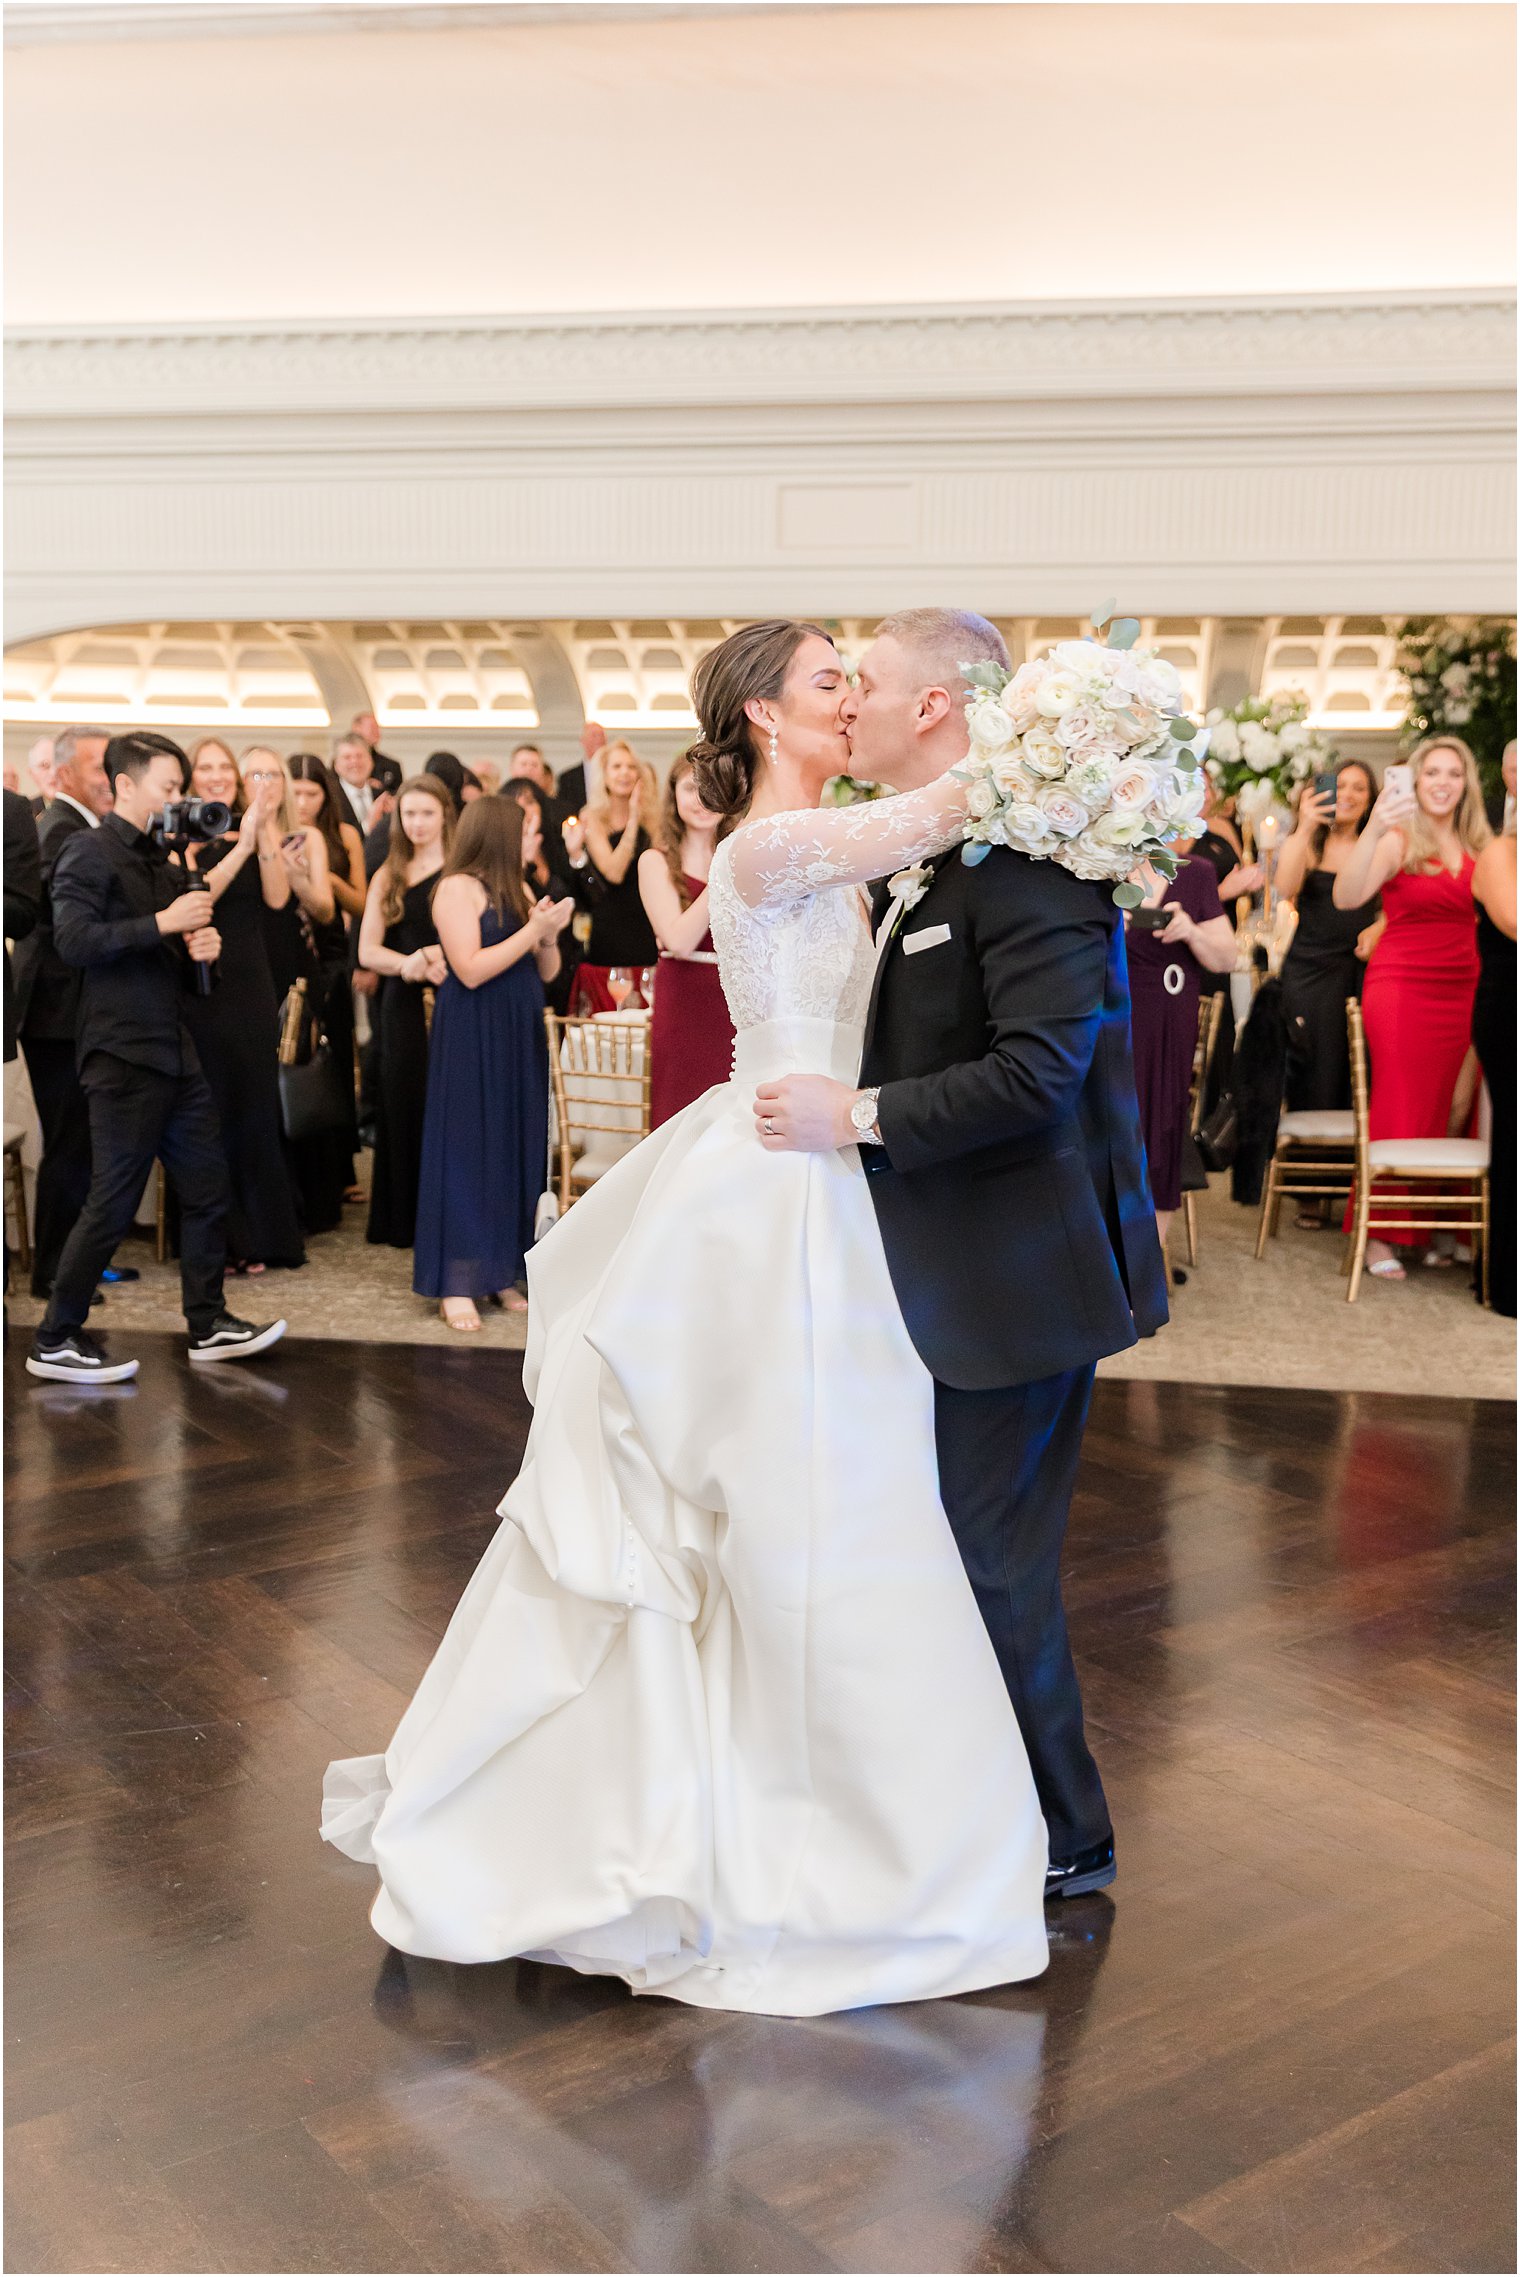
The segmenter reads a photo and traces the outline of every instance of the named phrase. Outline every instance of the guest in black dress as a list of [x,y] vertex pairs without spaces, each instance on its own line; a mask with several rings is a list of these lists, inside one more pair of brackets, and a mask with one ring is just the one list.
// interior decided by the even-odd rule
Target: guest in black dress
[[431,914],[432,895],[453,838],[454,806],[447,787],[427,774],[404,783],[392,821],[390,850],[370,885],[360,932],[359,963],[382,977],[375,1003],[376,1051],[375,1144],[367,1240],[372,1243],[410,1249],[414,1239],[428,1078],[428,1032],[432,992],[442,985],[447,969]]
[[559,828],[553,819],[553,806],[532,779],[511,778],[502,795],[518,804],[523,813],[523,849],[524,877],[530,901],[568,902],[570,912],[555,944],[559,959],[557,972],[545,991],[550,1008],[563,1015],[569,1008],[581,960],[581,948],[575,937],[575,915],[580,903],[573,874],[568,877],[559,865],[563,847]]
[[232,1190],[226,1223],[229,1266],[234,1271],[261,1272],[268,1266],[295,1268],[305,1263],[304,1234],[281,1126],[276,1055],[281,992],[272,962],[268,920],[293,925],[293,891],[283,841],[293,834],[283,802],[284,776],[277,762],[260,774],[256,756],[245,781],[224,744],[207,738],[190,753],[190,794],[224,802],[240,817],[237,835],[191,848],[186,860],[212,894],[222,946],[210,994],[186,996],[184,1013],[216,1105]]
[[1290,1110],[1347,1110],[1351,1103],[1346,999],[1360,996],[1369,943],[1362,940],[1378,922],[1382,905],[1377,895],[1352,911],[1335,907],[1333,881],[1365,826],[1378,790],[1369,769],[1361,761],[1348,761],[1337,770],[1333,803],[1305,785],[1300,793],[1295,830],[1283,845],[1277,861],[1276,885],[1283,898],[1297,900],[1298,923],[1281,972],[1288,1037],[1286,1104]]
[[603,795],[582,815],[589,870],[583,874],[585,898],[591,912],[591,929],[577,986],[595,1011],[613,1007],[606,985],[606,974],[615,965],[637,971],[655,963],[659,949],[638,888],[638,860],[653,842],[649,830],[657,819],[659,796],[655,775],[624,743],[609,743],[602,753]]
[[1153,872],[1143,910],[1165,907],[1172,912],[1163,930],[1148,930],[1140,912],[1130,913],[1127,935],[1136,1088],[1158,1230],[1164,1243],[1172,1215],[1181,1204],[1181,1174],[1203,975],[1231,970],[1235,956],[1235,940],[1219,899],[1212,863],[1192,856],[1181,861],[1176,879],[1169,883]]
[[[1493,1310],[1509,1318],[1516,1316],[1516,930],[1516,838],[1513,818],[1508,828],[1478,854],[1473,875],[1473,892],[1478,905],[1478,943],[1481,965],[1473,1012],[1473,1040],[1490,1095],[1490,1292]],[[1512,802],[1515,789],[1515,751],[1512,743],[1505,754],[1505,783]]]
[[524,807],[512,798],[490,797],[469,804],[434,896],[434,917],[449,969],[436,1001],[431,1037],[413,1280],[416,1293],[439,1300],[446,1322],[464,1333],[480,1329],[479,1301],[494,1296],[515,1312],[526,1308],[514,1285],[521,1276],[546,1169],[549,1081],[543,1020],[544,985],[558,970],[557,938],[573,912],[569,900],[531,902],[524,881]]
[[291,805],[298,822],[321,835],[327,858],[335,913],[324,922],[303,914],[304,968],[312,1011],[348,1084],[349,1116],[344,1127],[299,1140],[291,1148],[308,1233],[329,1230],[339,1225],[344,1202],[353,1189],[354,1160],[358,1147],[357,1115],[353,1100],[354,1034],[348,927],[362,916],[365,895],[363,843],[327,764],[314,754],[297,754],[288,761]]

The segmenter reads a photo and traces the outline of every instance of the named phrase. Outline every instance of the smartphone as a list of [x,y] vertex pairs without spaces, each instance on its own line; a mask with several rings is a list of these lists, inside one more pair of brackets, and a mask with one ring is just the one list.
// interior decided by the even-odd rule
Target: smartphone
[[1333,769],[1315,775],[1312,779],[1311,788],[1314,795],[1333,804],[1336,796],[1336,786],[1338,770]]
[[1408,763],[1396,762],[1388,764],[1383,777],[1383,788],[1408,793],[1412,788],[1412,768]]
[[1141,906],[1129,911],[1130,921],[1133,928],[1142,932],[1159,932],[1165,929],[1175,914],[1173,907],[1163,906]]

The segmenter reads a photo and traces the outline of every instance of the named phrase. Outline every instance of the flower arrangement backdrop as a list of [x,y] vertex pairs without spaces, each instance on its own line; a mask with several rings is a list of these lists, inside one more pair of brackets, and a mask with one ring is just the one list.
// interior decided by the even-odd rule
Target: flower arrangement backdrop
[[1409,684],[1410,700],[1402,737],[1406,749],[1429,735],[1450,732],[1460,736],[1473,749],[1491,810],[1502,804],[1503,790],[1500,768],[1504,746],[1517,735],[1515,625],[1507,619],[1409,618],[1401,625],[1398,664]]

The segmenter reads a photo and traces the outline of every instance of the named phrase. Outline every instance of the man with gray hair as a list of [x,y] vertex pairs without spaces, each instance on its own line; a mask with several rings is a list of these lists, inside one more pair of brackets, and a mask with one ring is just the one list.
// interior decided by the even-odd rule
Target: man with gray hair
[[32,812],[39,822],[45,813],[53,795],[54,738],[45,736],[34,741],[28,752],[28,772],[35,789],[31,801]]
[[[15,953],[15,984],[22,1045],[42,1133],[42,1153],[36,1183],[33,1294],[48,1296],[63,1247],[84,1205],[92,1179],[88,1105],[76,1077],[75,1044],[82,981],[78,969],[64,963],[54,943],[50,892],[54,870],[65,845],[94,829],[113,803],[103,764],[108,738],[104,729],[73,725],[64,727],[47,745],[51,798],[38,828],[42,889],[38,924]],[[35,745],[30,762],[35,779],[38,763]]]
[[[1101,1779],[1089,1748],[1060,1591],[1060,1557],[1097,1360],[1151,1334],[1167,1320],[1165,1281],[1144,1157],[1132,1069],[1124,933],[1108,887],[1001,846],[968,867],[958,846],[900,876],[909,896],[876,890],[879,953],[857,1088],[811,1073],[760,1086],[755,1107],[763,1144],[808,1152],[859,1144],[892,1280],[910,1337],[933,1378],[941,1497],[1017,1715],[1049,1835],[1048,1899],[1078,1896],[1115,1879],[1114,1835]],[[857,774],[907,792],[940,780],[968,751],[963,663],[1009,661],[997,627],[970,612],[919,608],[884,619],[840,708]]]

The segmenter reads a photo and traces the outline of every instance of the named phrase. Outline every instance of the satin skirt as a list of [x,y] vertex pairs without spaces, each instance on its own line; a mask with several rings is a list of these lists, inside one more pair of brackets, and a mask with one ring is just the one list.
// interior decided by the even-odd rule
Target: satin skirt
[[750,1107],[756,1081],[801,1068],[855,1078],[859,1031],[822,1020],[775,1022],[739,1036],[733,1081],[709,1091],[603,1176],[531,1254],[527,1388],[536,1410],[521,1472],[500,1506],[502,1521],[386,1754],[333,1764],[324,1787],[323,1838],[380,1871],[373,1926],[402,1951],[464,1963],[529,1955],[706,2007],[798,2015],[941,1996],[1043,1972],[1046,1838],[1021,1737],[937,1493],[931,1381],[902,1327],[856,1152],[777,1156],[757,1144]]

